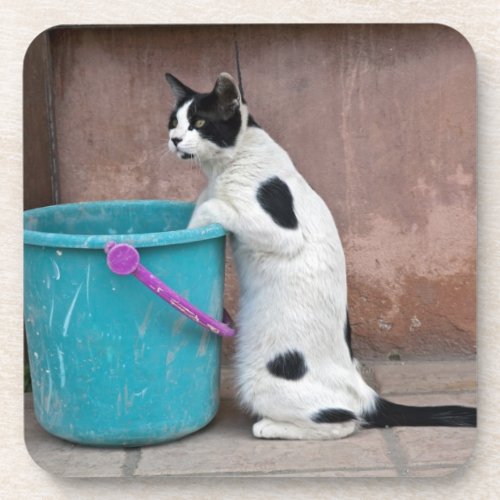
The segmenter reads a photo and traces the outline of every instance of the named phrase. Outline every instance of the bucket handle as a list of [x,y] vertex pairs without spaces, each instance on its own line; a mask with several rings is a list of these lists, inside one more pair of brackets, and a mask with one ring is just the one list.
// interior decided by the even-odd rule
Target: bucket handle
[[[223,336],[234,336],[235,330],[223,322],[218,321],[197,308],[169,287],[146,268],[140,264],[140,257],[138,252],[133,246],[123,243],[108,242],[105,247],[104,250],[107,255],[107,264],[111,271],[119,275],[133,275],[155,293],[168,303],[190,319],[213,333]],[[231,320],[229,316],[225,310],[225,319]]]

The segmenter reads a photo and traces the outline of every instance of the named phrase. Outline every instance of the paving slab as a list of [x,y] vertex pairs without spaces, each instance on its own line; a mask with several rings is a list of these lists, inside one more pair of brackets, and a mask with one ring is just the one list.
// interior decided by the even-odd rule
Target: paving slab
[[175,442],[166,445],[144,448],[135,474],[144,476],[159,475],[236,475],[240,476],[253,475],[295,474],[327,475],[331,477],[348,475],[348,469],[394,469],[381,431],[374,429],[361,432],[342,440],[330,441],[300,441],[266,440],[255,439],[251,433],[252,420],[241,413],[232,401],[226,400],[221,402],[221,408],[217,416],[209,426],[197,433]]
[[[435,469],[448,469],[452,466],[458,467],[468,462],[473,454],[476,440],[477,428],[443,427],[398,427],[391,429],[400,448],[409,475],[418,471],[418,466],[431,466]],[[472,393],[446,394],[405,395],[393,396],[391,400],[398,403],[421,406],[432,405],[445,405],[454,404],[472,406],[476,405],[476,395]],[[440,474],[436,473],[435,475],[446,475],[452,472],[453,468]],[[419,475],[434,475],[431,471],[427,474],[422,470]],[[425,470],[430,471],[431,467]]]
[[430,427],[408,428],[400,427],[393,430],[407,459],[407,468],[424,465],[432,465],[439,467],[454,465],[459,466],[469,461],[472,456],[476,439],[476,429],[466,428]]

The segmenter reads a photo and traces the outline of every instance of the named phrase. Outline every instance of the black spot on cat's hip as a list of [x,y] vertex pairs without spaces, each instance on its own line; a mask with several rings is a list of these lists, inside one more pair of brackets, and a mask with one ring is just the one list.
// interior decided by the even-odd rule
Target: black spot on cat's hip
[[270,215],[275,223],[283,228],[294,229],[298,227],[298,221],[294,212],[293,197],[287,184],[278,177],[272,177],[260,185],[257,192],[257,199],[262,208]]
[[278,355],[267,363],[267,369],[272,375],[289,380],[298,380],[304,376],[307,371],[307,369],[303,355],[299,352],[294,350]]
[[341,409],[331,408],[323,409],[314,414],[311,418],[313,422],[318,423],[340,423],[355,419],[355,415],[350,411]]

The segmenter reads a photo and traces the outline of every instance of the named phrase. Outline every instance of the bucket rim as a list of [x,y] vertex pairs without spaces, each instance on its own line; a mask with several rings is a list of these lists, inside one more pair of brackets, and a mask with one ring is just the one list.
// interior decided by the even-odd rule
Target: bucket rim
[[[82,234],[52,233],[48,232],[24,229],[24,244],[29,245],[59,248],[90,249],[102,249],[111,241],[118,243],[128,243],[138,248],[155,247],[195,242],[224,237],[227,233],[220,224],[211,224],[203,227],[170,231],[126,234],[98,234],[94,235]],[[195,203],[175,200],[135,200],[111,200],[76,202],[45,206],[24,211],[23,220],[25,225],[29,217],[36,216],[42,213],[53,212],[59,210],[63,207],[77,207],[88,208],[95,206],[144,205],[172,206],[193,207]]]

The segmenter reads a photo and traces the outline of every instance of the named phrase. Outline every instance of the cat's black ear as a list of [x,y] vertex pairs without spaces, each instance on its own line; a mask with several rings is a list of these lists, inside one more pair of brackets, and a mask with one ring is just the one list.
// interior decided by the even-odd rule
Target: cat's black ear
[[218,77],[213,92],[217,98],[219,112],[225,120],[231,118],[239,107],[241,102],[241,97],[236,83],[232,76],[227,73],[221,73]]
[[175,97],[178,103],[184,100],[188,97],[195,94],[195,92],[184,84],[170,73],[165,73],[165,77],[170,86]]

